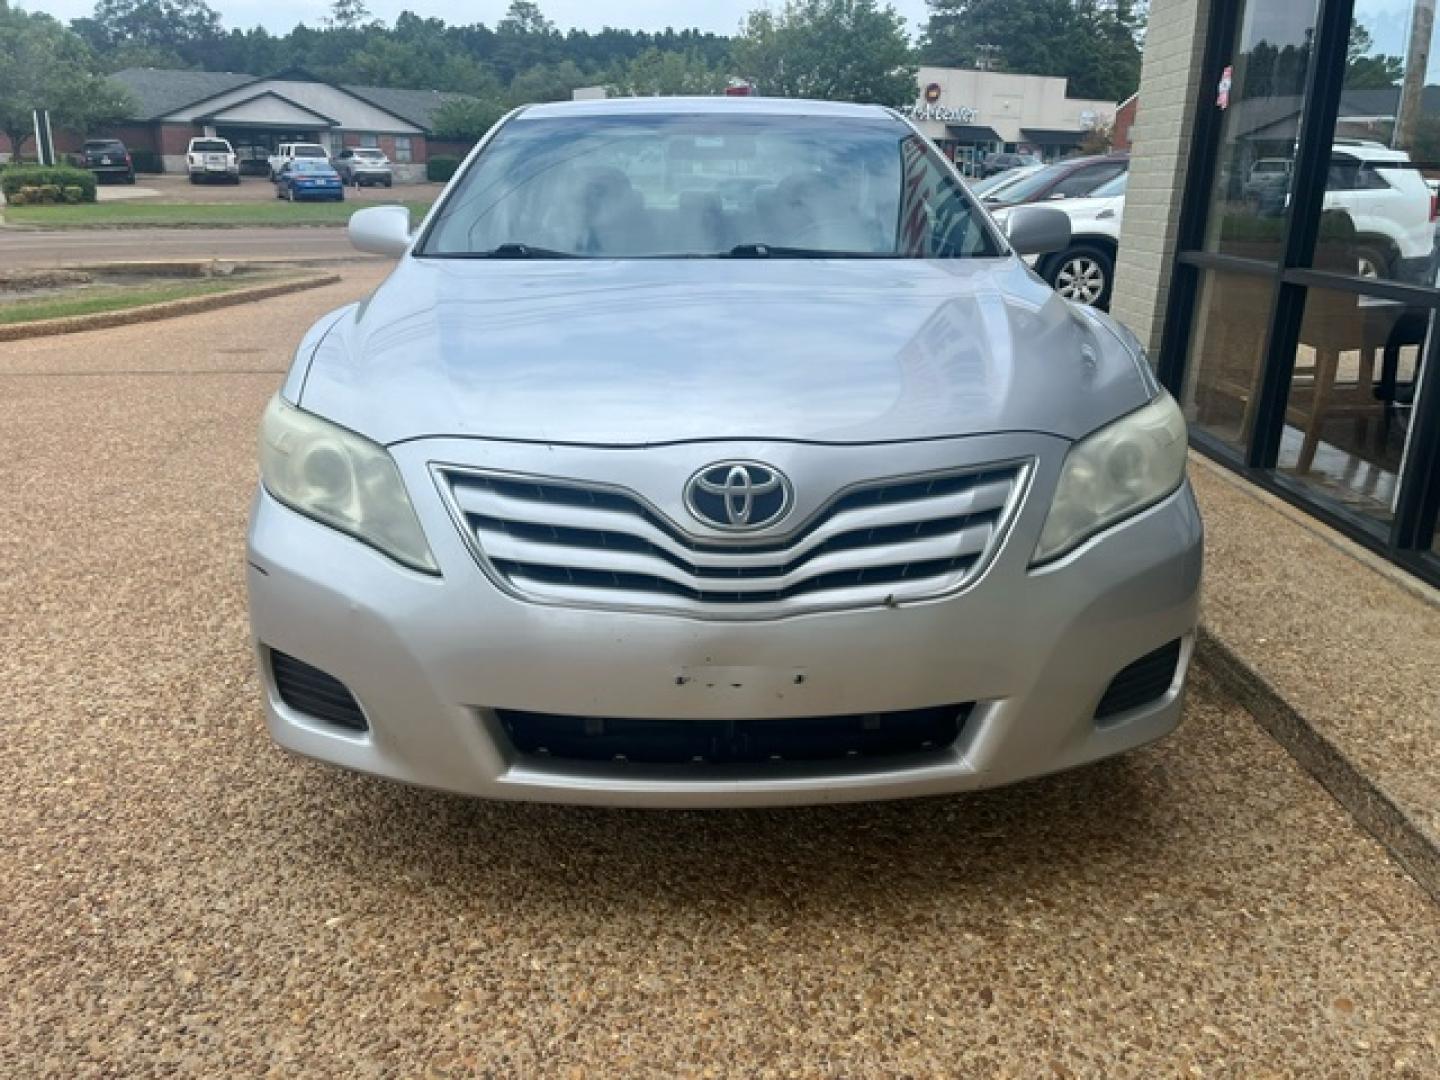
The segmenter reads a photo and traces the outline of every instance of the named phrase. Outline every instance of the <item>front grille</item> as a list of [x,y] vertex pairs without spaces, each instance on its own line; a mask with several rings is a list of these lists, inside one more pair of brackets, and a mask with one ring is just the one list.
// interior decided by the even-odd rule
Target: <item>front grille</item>
[[853,606],[920,599],[961,586],[990,559],[1020,495],[1027,466],[1019,462],[979,469],[875,481],[845,491],[785,536],[701,539],[685,531],[636,494],[622,489],[573,481],[445,468],[438,470],[471,549],[494,576],[521,596],[547,602],[634,609],[687,610],[741,617],[832,606]]
[[1181,653],[1181,642],[1177,639],[1135,661],[1120,671],[1111,682],[1096,709],[1095,719],[1102,721],[1163,698],[1172,684]]
[[296,711],[326,722],[357,731],[368,731],[368,723],[356,700],[343,683],[322,671],[282,652],[270,650],[270,662],[276,688],[282,702]]
[[941,752],[954,745],[974,705],[967,703],[896,712],[786,719],[714,720],[623,719],[499,710],[497,716],[514,749],[523,755],[547,759],[630,764],[698,765],[815,762],[842,759],[868,759]]

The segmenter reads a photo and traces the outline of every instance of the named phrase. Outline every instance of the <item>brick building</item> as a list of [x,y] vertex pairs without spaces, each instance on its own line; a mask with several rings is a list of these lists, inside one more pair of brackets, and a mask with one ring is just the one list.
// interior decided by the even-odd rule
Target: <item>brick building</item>
[[[153,153],[164,171],[184,171],[184,154],[190,138],[210,134],[228,139],[246,159],[267,156],[280,142],[319,142],[335,153],[345,146],[379,146],[394,163],[397,181],[421,180],[430,155],[463,153],[469,145],[438,142],[433,136],[434,113],[445,102],[465,95],[432,91],[334,84],[295,70],[264,77],[237,73],[131,68],[110,77],[128,91],[138,106],[133,117],[98,134],[112,134],[124,140],[131,150]],[[79,134],[57,132],[57,145],[62,152],[78,149]],[[0,135],[0,153],[12,150]]]

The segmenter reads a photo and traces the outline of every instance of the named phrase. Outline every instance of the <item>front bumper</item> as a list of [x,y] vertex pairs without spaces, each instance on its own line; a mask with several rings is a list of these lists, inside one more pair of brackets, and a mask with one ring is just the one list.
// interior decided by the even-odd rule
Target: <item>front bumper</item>
[[[548,606],[506,595],[477,566],[429,476],[428,464],[475,454],[477,444],[460,440],[411,443],[392,448],[444,577],[420,575],[258,493],[251,522],[247,579],[268,724],[275,741],[296,753],[406,782],[489,798],[639,806],[739,806],[863,800],[956,792],[1004,784],[1116,755],[1162,737],[1177,726],[1197,615],[1203,528],[1188,484],[1159,504],[1039,571],[1027,567],[1049,504],[1065,443],[1041,437],[998,436],[899,447],[809,448],[768,444],[679,447],[655,452],[705,460],[728,455],[775,461],[797,479],[806,471],[784,457],[884,455],[873,475],[903,475],[964,457],[990,462],[1034,452],[1037,463],[1032,487],[1001,550],[979,579],[958,593],[921,602],[744,621]],[[553,760],[518,754],[501,731],[497,708],[596,717],[720,719],[807,717],[919,709],[952,702],[976,702],[956,743],[927,757],[727,767],[649,766]],[[267,659],[273,648],[343,681],[360,703],[370,727],[361,735],[303,716],[281,702]],[[1133,661],[1178,638],[1182,656],[1169,690],[1146,704],[1097,723],[1096,708],[1114,676]],[[548,460],[570,455],[574,469],[604,470],[604,456],[634,452],[548,450]],[[490,461],[534,452],[501,444],[479,444]],[[690,476],[688,459],[668,474]]]

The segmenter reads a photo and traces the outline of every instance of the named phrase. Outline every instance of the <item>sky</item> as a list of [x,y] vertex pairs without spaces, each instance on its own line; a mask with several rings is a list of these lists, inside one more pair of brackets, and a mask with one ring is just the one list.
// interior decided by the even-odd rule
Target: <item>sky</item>
[[[749,10],[766,5],[764,0],[539,0],[542,12],[562,30],[572,27],[597,30],[608,24],[617,28],[657,30],[673,25],[676,29],[695,28],[733,35]],[[329,11],[328,0],[207,0],[220,14],[225,28],[247,28],[259,24],[274,32],[286,32],[299,22],[318,26]],[[443,18],[447,23],[466,24],[481,22],[493,26],[509,8],[509,0],[470,0],[467,4],[448,0],[366,0],[373,15],[390,25],[402,11],[410,10],[422,16]],[[45,12],[65,21],[91,14],[95,0],[20,0],[15,6]],[[929,12],[923,0],[889,0],[907,21],[913,35]],[[777,1],[767,6],[781,7]]]

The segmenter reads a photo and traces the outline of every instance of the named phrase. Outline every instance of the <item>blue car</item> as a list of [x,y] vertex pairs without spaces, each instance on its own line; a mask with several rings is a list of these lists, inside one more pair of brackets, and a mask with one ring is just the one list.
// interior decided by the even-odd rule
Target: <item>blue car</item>
[[296,200],[344,200],[344,190],[342,182],[338,174],[327,161],[315,159],[296,159],[285,165],[275,177],[276,197]]

